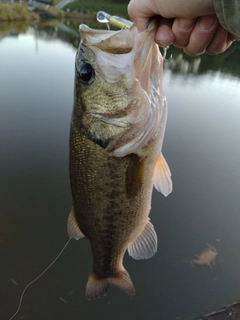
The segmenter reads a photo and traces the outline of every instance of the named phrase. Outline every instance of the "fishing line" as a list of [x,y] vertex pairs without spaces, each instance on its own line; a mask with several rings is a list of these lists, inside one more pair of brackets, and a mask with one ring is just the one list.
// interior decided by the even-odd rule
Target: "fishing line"
[[69,243],[71,239],[70,237],[69,239],[60,252],[56,257],[44,271],[33,280],[29,283],[28,284],[24,289],[21,295],[18,308],[17,309],[13,316],[8,320],[13,320],[18,313],[21,307],[23,298],[26,291],[29,287],[30,286],[34,283],[47,272],[50,267],[54,264],[63,252]]
[[172,57],[173,56],[172,53],[168,59],[166,58],[167,52],[170,47],[170,44],[169,46],[165,46],[163,49],[163,60],[165,61],[169,61]]

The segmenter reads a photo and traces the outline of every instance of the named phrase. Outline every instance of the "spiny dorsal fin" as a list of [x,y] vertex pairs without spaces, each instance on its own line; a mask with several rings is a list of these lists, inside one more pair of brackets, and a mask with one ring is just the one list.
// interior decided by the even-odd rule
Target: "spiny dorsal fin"
[[81,231],[76,220],[75,215],[75,211],[73,206],[72,208],[68,218],[67,230],[70,238],[73,239],[79,240],[79,239],[84,237],[84,235]]
[[164,196],[168,196],[172,191],[172,186],[171,173],[167,163],[162,153],[161,153],[157,160],[156,164],[155,165],[153,179],[153,183],[157,191],[161,192]]
[[123,270],[119,271],[116,276],[111,277],[107,278],[98,278],[98,276],[93,272],[92,271],[89,277],[86,289],[86,298],[90,300],[94,299],[99,298],[106,295],[111,285],[113,285],[117,286],[127,293],[131,295],[135,295],[135,290],[130,277],[127,271],[123,268]]
[[148,221],[140,235],[137,237],[133,243],[129,245],[128,249],[129,255],[133,257],[135,259],[146,259],[150,258],[156,253],[157,249],[157,236],[153,226],[151,222],[149,221]]

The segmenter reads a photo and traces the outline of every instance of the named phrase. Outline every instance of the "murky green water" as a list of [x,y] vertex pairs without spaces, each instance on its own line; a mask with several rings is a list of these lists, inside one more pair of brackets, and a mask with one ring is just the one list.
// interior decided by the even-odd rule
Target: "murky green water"
[[[165,64],[164,86],[169,106],[169,115],[163,151],[171,169],[174,187],[172,194],[166,198],[154,191],[152,205],[151,218],[159,238],[158,252],[153,258],[145,261],[135,261],[126,254],[124,264],[132,278],[137,292],[137,296],[131,297],[113,287],[105,298],[91,302],[84,300],[85,288],[92,261],[89,243],[86,239],[70,242],[69,246],[56,263],[42,278],[26,291],[22,307],[16,319],[33,320],[121,319],[158,320],[167,320],[195,318],[229,303],[240,299],[240,148],[240,70],[239,63],[240,45],[235,44],[225,54],[215,57],[203,56],[194,59],[186,56],[179,50],[173,50],[173,58]],[[21,24],[0,24],[0,31],[0,277],[0,319],[7,320],[16,310],[22,289],[53,260],[68,239],[66,223],[71,204],[68,170],[68,144],[69,126],[73,101],[74,61],[78,40],[77,24],[66,23],[59,25],[36,25],[29,28]],[[211,267],[196,264],[194,269],[189,261],[207,248],[207,244],[213,245],[218,252],[216,264]]]

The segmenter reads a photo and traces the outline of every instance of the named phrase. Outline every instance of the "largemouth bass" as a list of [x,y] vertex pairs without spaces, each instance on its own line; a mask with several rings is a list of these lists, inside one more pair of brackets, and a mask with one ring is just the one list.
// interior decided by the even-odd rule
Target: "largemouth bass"
[[135,259],[144,259],[152,257],[157,252],[157,236],[149,218],[153,185],[166,196],[171,192],[172,186],[170,170],[162,154],[162,147],[167,117],[166,99],[162,89],[163,59],[158,47],[153,41],[157,26],[156,21],[152,20],[143,32],[138,32],[134,25],[131,30],[123,29],[119,31],[97,30],[91,29],[85,25],[80,25],[81,41],[76,55],[75,68],[75,96],[70,135],[70,175],[73,203],[72,209],[68,220],[68,231],[70,238],[78,239],[85,237],[90,241],[93,258],[93,265],[86,288],[86,298],[91,299],[105,295],[111,285],[116,285],[129,294],[135,294],[135,290],[129,275],[123,266],[123,258],[126,251]]

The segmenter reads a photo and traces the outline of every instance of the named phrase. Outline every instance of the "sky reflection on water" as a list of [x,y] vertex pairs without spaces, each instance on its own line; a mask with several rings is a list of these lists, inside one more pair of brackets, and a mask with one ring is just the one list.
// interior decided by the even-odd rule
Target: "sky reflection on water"
[[[63,255],[47,274],[27,291],[18,318],[22,316],[29,320],[52,319],[125,319],[150,319],[173,320],[202,315],[224,305],[240,299],[240,236],[240,203],[239,194],[240,186],[239,149],[240,125],[240,101],[239,78],[235,73],[210,70],[205,73],[207,57],[192,60],[174,50],[173,59],[166,63],[164,85],[169,107],[169,115],[163,151],[173,175],[173,193],[166,199],[154,190],[151,217],[159,239],[159,249],[154,258],[144,261],[135,261],[126,255],[124,263],[132,278],[137,290],[137,297],[130,297],[116,288],[111,289],[106,298],[91,302],[85,301],[84,295],[86,282],[91,268],[91,252],[87,240],[72,241]],[[53,259],[67,240],[66,223],[71,204],[68,171],[68,138],[73,98],[75,43],[66,33],[58,39],[54,28],[44,37],[44,31],[31,29],[28,33],[13,37],[6,37],[0,40],[0,141],[1,145],[0,168],[1,181],[0,188],[0,243],[1,270],[0,279],[0,307],[1,319],[8,319],[15,311],[23,287],[41,272]],[[215,246],[219,254],[213,267],[201,266],[192,267],[189,261],[206,247],[207,243]],[[210,57],[209,67],[215,57]]]

